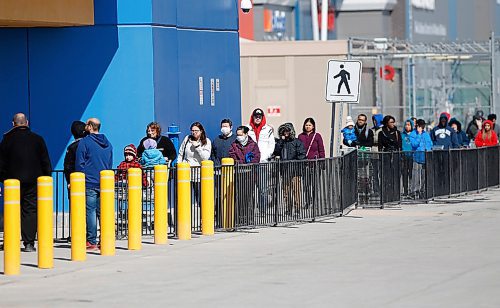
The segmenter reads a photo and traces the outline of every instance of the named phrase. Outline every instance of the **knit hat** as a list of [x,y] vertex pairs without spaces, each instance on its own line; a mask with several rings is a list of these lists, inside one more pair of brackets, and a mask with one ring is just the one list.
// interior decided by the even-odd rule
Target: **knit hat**
[[354,126],[354,122],[351,116],[347,116],[346,119],[346,126]]
[[124,155],[126,156],[128,154],[132,155],[135,159],[137,156],[137,152],[136,147],[132,144],[128,144],[124,149]]
[[148,138],[150,139],[146,139],[143,143],[144,148],[147,149],[156,149],[157,145],[157,143],[154,139]]

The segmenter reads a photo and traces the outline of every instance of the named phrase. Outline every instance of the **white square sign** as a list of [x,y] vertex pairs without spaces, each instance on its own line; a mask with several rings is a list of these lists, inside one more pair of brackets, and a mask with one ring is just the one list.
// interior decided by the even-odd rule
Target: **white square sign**
[[331,102],[338,102],[359,103],[360,84],[362,67],[361,61],[355,60],[329,60],[328,64],[328,68],[326,90],[326,101]]

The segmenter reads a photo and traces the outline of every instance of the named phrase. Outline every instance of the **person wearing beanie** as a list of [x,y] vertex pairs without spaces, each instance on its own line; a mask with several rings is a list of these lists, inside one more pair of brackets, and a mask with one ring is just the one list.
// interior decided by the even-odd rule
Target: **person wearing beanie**
[[[142,168],[141,164],[137,161],[137,152],[136,147],[132,144],[128,144],[124,149],[124,159],[117,167],[118,170],[114,179],[118,182],[127,181],[127,173],[128,169],[133,168]],[[145,173],[143,173],[143,185],[147,185]]]
[[493,130],[493,122],[489,120],[485,120],[487,121],[484,121],[482,126],[483,126],[482,130],[477,134],[475,141],[475,145],[478,147],[494,146],[498,145],[498,137],[494,131]]
[[268,162],[272,156],[275,148],[275,144],[274,131],[272,127],[267,124],[266,118],[263,110],[259,108],[254,109],[250,118],[249,129],[249,136],[257,143],[261,153],[260,162]]
[[469,147],[470,140],[469,139],[467,135],[463,130],[462,132],[462,127],[461,122],[459,122],[456,118],[452,118],[449,122],[449,126],[456,132],[457,136],[458,143],[460,147]]
[[446,150],[452,148],[459,148],[458,138],[456,133],[448,124],[448,117],[446,113],[441,113],[439,120],[439,124],[433,128],[430,135],[433,142],[434,146],[441,147]]
[[166,164],[166,161],[161,151],[157,149],[157,144],[155,140],[151,138],[150,139],[146,139],[143,143],[143,145],[145,149],[142,154],[140,161],[141,165],[146,168],[149,168],[153,167],[157,165],[161,165]]
[[71,126],[71,132],[74,140],[67,148],[64,160],[64,175],[68,185],[70,181],[70,174],[75,172],[76,153],[80,140],[87,135],[85,128],[86,124],[81,121],[74,121]]
[[354,128],[354,122],[351,116],[347,116],[346,121],[346,125],[341,131],[341,132],[343,136],[343,144],[348,147],[356,147],[357,143],[357,139],[356,132]]

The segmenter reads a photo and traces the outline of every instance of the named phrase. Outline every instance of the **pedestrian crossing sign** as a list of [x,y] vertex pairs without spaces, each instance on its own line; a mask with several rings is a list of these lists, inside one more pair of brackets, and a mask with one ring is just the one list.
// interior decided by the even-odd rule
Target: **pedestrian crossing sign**
[[331,102],[336,102],[359,103],[360,84],[361,78],[362,65],[361,61],[355,60],[328,60],[328,68],[326,90],[326,101]]

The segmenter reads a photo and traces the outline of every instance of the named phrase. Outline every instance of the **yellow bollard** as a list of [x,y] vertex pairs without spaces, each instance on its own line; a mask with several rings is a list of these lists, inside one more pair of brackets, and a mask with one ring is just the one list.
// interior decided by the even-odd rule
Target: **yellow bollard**
[[85,175],[80,172],[75,172],[70,175],[70,205],[71,209],[70,211],[71,233],[71,257],[72,261],[86,261],[86,206],[85,183]]
[[38,243],[38,267],[42,269],[49,269],[53,268],[54,264],[53,260],[54,256],[53,237],[53,181],[52,177],[46,176],[40,176],[37,181],[37,221]]
[[4,180],[4,275],[20,275],[20,239],[21,235],[20,216],[20,184],[19,180]]
[[154,167],[154,238],[155,244],[166,244],[168,239],[168,222],[167,218],[168,212],[167,210],[168,206],[168,192],[167,188],[168,182],[168,167],[165,165],[158,165]]
[[130,168],[128,171],[128,250],[140,250],[142,246],[142,170],[138,168]]
[[223,217],[223,228],[228,229],[234,228],[234,159],[230,158],[222,158],[222,187]]
[[179,240],[191,240],[191,179],[190,181],[191,172],[189,163],[177,163],[177,195],[178,199],[177,210],[177,234]]
[[114,179],[114,172],[110,170],[104,170],[100,172],[100,245],[100,251],[102,256],[111,256],[115,255],[115,207],[114,200],[115,202]]
[[215,216],[214,207],[214,166],[213,161],[202,161],[201,166],[201,192],[202,228],[202,235],[214,235],[214,220]]

